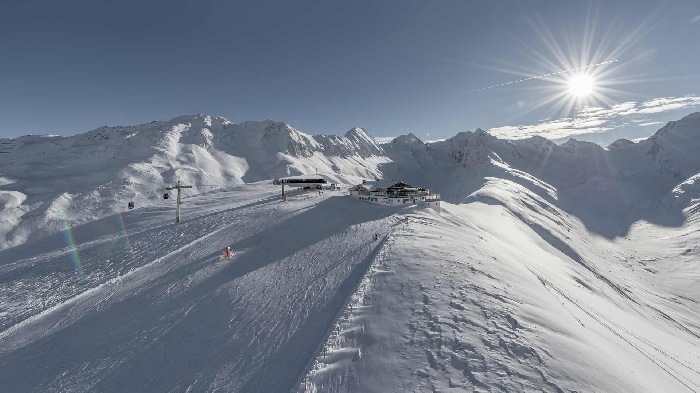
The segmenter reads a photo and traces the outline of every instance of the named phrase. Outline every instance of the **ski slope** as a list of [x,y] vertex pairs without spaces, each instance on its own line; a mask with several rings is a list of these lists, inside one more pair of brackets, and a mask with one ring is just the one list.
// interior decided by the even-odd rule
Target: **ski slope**
[[[268,184],[247,186],[200,195],[186,200],[181,224],[172,224],[173,209],[159,206],[123,213],[128,239],[120,232],[110,232],[104,220],[72,229],[84,279],[78,274],[62,236],[53,236],[37,245],[29,244],[0,252],[1,280],[0,386],[6,391],[115,391],[145,392],[162,391],[285,391],[295,383],[329,326],[376,253],[379,242],[372,242],[374,233],[386,233],[395,223],[395,210],[379,208],[328,194],[299,194],[287,203],[280,202],[279,189]],[[229,244],[237,253],[231,260],[218,261],[218,253]]]

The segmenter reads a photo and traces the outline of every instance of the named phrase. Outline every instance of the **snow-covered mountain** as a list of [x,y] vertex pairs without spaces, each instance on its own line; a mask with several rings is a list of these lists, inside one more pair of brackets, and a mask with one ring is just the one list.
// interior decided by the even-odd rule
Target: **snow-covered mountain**
[[[700,172],[700,139],[696,136],[700,126],[700,114],[696,113],[665,126],[650,138],[639,143],[620,140],[605,148],[593,143],[572,140],[560,145],[540,137],[511,141],[498,139],[484,131],[462,132],[444,141],[425,144],[413,134],[397,137],[390,143],[380,145],[362,128],[354,128],[343,135],[308,135],[284,123],[269,121],[234,124],[223,118],[202,115],[188,116],[131,127],[106,127],[70,137],[32,136],[0,140],[0,218],[0,248],[6,248],[60,230],[63,218],[80,224],[121,210],[129,200],[143,206],[159,202],[165,188],[179,179],[194,186],[193,194],[221,187],[267,180],[281,176],[320,173],[339,183],[352,183],[364,178],[408,181],[423,185],[440,192],[445,200],[458,204],[482,187],[487,177],[506,177],[557,199],[557,205],[580,216],[590,228],[606,236],[623,235],[632,223],[639,219],[680,221],[683,206],[663,202],[680,183]],[[670,210],[668,216],[658,216],[658,209]]]
[[103,127],[86,133],[68,137],[52,136],[29,136],[0,140],[0,244],[0,250],[60,230],[63,218],[75,223],[82,223],[120,211],[131,200],[139,207],[159,202],[166,187],[174,184],[178,179],[193,186],[190,195],[217,188],[265,180],[290,175],[321,173],[340,183],[380,176],[378,165],[387,162],[381,147],[362,129],[354,128],[344,136],[307,135],[284,123],[269,121],[234,124],[221,117],[198,115],[179,117],[169,121],[155,122],[133,127]]
[[[218,117],[189,116],[132,127],[103,128],[73,137],[30,136],[0,141],[0,222],[4,239],[0,256],[0,390],[12,392],[213,392],[594,391],[619,392],[700,391],[700,156],[700,114],[693,114],[666,126],[649,139],[636,143],[620,139],[606,148],[574,139],[560,145],[538,137],[515,141],[500,140],[483,131],[464,132],[441,142],[425,143],[411,133],[380,145],[362,129],[354,128],[344,136],[309,136],[283,123],[269,121],[234,124]],[[378,205],[345,197],[341,192],[295,193],[284,203],[271,177],[319,172],[342,184],[367,179],[402,180],[431,188],[443,196],[443,210]],[[164,187],[179,179],[196,187],[187,191],[182,223],[173,224],[173,202],[161,200]],[[229,245],[237,252],[232,259],[218,260],[219,252]],[[123,207],[131,199],[138,205],[133,211]]]
[[606,148],[596,144],[572,139],[560,145],[540,137],[509,141],[499,139],[481,130],[461,133],[444,141],[425,144],[413,135],[399,138],[385,146],[388,158],[393,162],[380,167],[385,178],[400,179],[425,185],[437,190],[450,202],[460,203],[477,191],[492,177],[510,179],[552,200],[559,207],[578,216],[591,230],[608,237],[624,235],[632,223],[642,219],[670,225],[680,225],[684,217],[682,211],[691,205],[663,203],[680,183],[700,173],[700,113],[695,113],[675,122],[670,123],[646,140],[636,143],[625,140],[617,141]]

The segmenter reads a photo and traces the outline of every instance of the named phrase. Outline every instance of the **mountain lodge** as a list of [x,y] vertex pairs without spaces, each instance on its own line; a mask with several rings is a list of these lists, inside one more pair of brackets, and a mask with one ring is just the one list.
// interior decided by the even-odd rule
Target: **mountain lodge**
[[357,185],[349,189],[350,195],[358,199],[373,202],[395,205],[399,204],[422,205],[426,205],[436,210],[440,211],[440,195],[431,193],[429,189],[413,186],[402,181],[386,187],[378,187],[370,189],[362,184]]

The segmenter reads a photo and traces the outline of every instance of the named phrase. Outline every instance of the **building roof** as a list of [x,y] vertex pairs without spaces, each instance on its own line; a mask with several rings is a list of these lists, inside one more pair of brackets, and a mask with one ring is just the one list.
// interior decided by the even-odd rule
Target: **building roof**
[[389,187],[390,188],[416,188],[417,190],[417,187],[410,185],[402,181],[399,181],[399,182]]
[[280,178],[280,180],[290,182],[302,180],[302,181],[307,180],[323,180],[327,181],[327,180],[324,176],[320,175],[298,175],[296,176],[288,176]]

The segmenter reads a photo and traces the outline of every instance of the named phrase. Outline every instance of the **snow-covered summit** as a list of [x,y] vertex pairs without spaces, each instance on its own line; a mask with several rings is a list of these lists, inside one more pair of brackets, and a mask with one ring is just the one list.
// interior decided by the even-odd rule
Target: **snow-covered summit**
[[424,145],[423,141],[412,133],[408,133],[410,134],[402,135],[400,136],[395,138],[391,141],[391,145],[393,146],[402,145]]
[[374,141],[373,140],[373,139],[363,128],[355,127],[346,132],[345,137],[349,139],[356,140]]
[[314,139],[323,146],[324,153],[336,156],[345,156],[358,155],[361,157],[384,156],[384,150],[374,138],[361,128],[355,127],[348,131],[344,136],[328,135],[315,135]]
[[610,144],[607,148],[610,149],[616,149],[628,147],[628,146],[633,144],[636,142],[626,139],[622,138],[624,139],[619,139]]
[[685,117],[678,121],[672,121],[660,129],[651,137],[639,143],[640,147],[647,149],[647,155],[657,163],[665,173],[671,174],[679,180],[683,180],[697,173],[700,166],[700,112],[696,112]]

